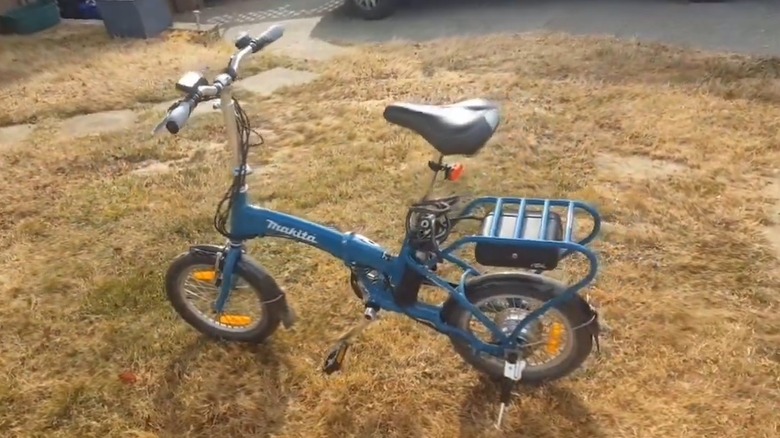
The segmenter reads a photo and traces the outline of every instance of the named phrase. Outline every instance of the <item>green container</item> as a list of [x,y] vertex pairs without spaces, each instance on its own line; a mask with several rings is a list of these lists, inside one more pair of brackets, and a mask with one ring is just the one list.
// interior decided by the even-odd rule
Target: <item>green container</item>
[[52,27],[56,25],[60,22],[60,12],[56,0],[36,0],[36,1],[9,11],[4,15],[0,15],[0,32],[7,34],[32,34]]

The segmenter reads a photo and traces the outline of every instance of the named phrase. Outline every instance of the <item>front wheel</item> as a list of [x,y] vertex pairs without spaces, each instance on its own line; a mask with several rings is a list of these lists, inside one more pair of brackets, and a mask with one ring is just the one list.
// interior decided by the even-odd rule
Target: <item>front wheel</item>
[[360,17],[366,20],[380,20],[391,16],[396,10],[401,2],[401,0],[344,0],[348,12],[352,14]]
[[178,315],[194,328],[206,336],[221,340],[252,343],[261,343],[277,329],[281,321],[279,316],[272,307],[272,303],[278,303],[280,296],[273,287],[267,287],[269,278],[262,268],[253,264],[240,261],[233,272],[234,286],[222,313],[215,312],[214,307],[220,290],[216,283],[216,269],[218,252],[191,251],[180,255],[173,261],[167,272],[165,281],[167,298]]
[[[589,324],[598,324],[587,303],[577,295],[563,304],[551,309],[524,329],[522,335],[527,345],[523,352],[526,367],[519,383],[532,385],[559,379],[569,374],[581,366],[593,349],[593,335]],[[509,273],[511,274],[490,274],[477,278],[466,289],[466,297],[505,333],[510,333],[526,315],[546,302],[563,293],[566,289],[564,285],[541,276]],[[469,344],[453,337],[451,341],[454,349],[464,360],[478,370],[494,378],[502,378],[504,373],[504,359],[476,352]],[[447,323],[468,332],[486,343],[494,342],[490,333],[470,312],[451,301],[445,308],[444,316]]]

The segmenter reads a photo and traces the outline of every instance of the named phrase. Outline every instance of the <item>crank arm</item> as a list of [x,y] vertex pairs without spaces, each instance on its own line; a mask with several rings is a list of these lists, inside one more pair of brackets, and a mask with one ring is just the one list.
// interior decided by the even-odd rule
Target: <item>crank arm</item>
[[367,319],[362,321],[358,324],[339,337],[338,343],[342,343],[351,344],[373,321]]
[[367,318],[340,336],[336,343],[329,351],[322,369],[323,372],[329,375],[341,369],[343,363],[346,356],[347,351],[349,347],[355,340],[375,319],[369,319]]

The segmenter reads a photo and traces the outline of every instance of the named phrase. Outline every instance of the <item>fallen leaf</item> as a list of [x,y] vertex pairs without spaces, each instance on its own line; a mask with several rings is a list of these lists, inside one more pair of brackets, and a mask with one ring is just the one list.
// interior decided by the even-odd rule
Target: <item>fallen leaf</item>
[[120,380],[124,383],[129,384],[133,384],[137,382],[138,381],[138,377],[135,373],[128,371],[122,373],[118,376]]

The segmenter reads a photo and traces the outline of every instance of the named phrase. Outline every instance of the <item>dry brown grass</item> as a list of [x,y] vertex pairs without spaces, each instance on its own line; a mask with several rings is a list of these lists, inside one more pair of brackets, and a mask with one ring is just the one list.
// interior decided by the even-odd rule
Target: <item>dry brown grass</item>
[[[63,24],[32,38],[25,36],[0,36],[0,99],[5,103],[0,117],[0,126],[33,121],[48,117],[64,117],[77,114],[136,107],[139,103],[159,102],[175,98],[177,94],[170,85],[171,80],[175,81],[185,70],[213,71],[224,67],[233,47],[213,33],[207,34],[171,30],[159,38],[147,40],[118,40],[110,38],[102,26],[90,26]],[[252,73],[284,62],[278,57],[255,58],[249,67]]]
[[[180,436],[313,437],[767,437],[778,436],[780,395],[779,261],[762,233],[778,201],[763,194],[764,185],[775,177],[780,155],[780,116],[777,61],[695,54],[663,47],[597,39],[544,36],[441,41],[417,46],[387,45],[327,64],[319,81],[266,98],[246,101],[255,125],[266,129],[268,145],[254,152],[251,163],[269,165],[250,180],[256,202],[357,230],[389,246],[398,245],[406,203],[419,191],[429,150],[419,139],[381,120],[383,103],[400,99],[440,102],[482,95],[502,102],[504,121],[496,140],[478,157],[468,160],[462,193],[575,197],[597,202],[610,224],[599,245],[604,267],[591,293],[612,327],[602,356],[580,375],[518,398],[503,433],[489,428],[496,412],[495,389],[485,385],[453,355],[445,339],[407,320],[391,317],[371,328],[354,348],[343,373],[326,379],[318,370],[330,340],[359,319],[360,306],[350,293],[343,265],[309,248],[276,241],[256,242],[251,249],[285,287],[301,318],[295,332],[279,331],[269,344],[253,350],[203,341],[173,314],[163,297],[161,278],[168,260],[194,242],[219,242],[210,225],[215,204],[228,182],[228,153],[205,152],[210,142],[221,140],[218,116],[205,116],[176,138],[148,138],[148,129],[160,114],[149,115],[137,130],[73,142],[36,132],[36,149],[4,151],[0,199],[1,255],[0,434],[7,437]],[[141,178],[127,173],[141,159],[172,160],[189,157],[174,173]],[[117,376],[129,370],[140,378],[135,384],[123,384]]]

